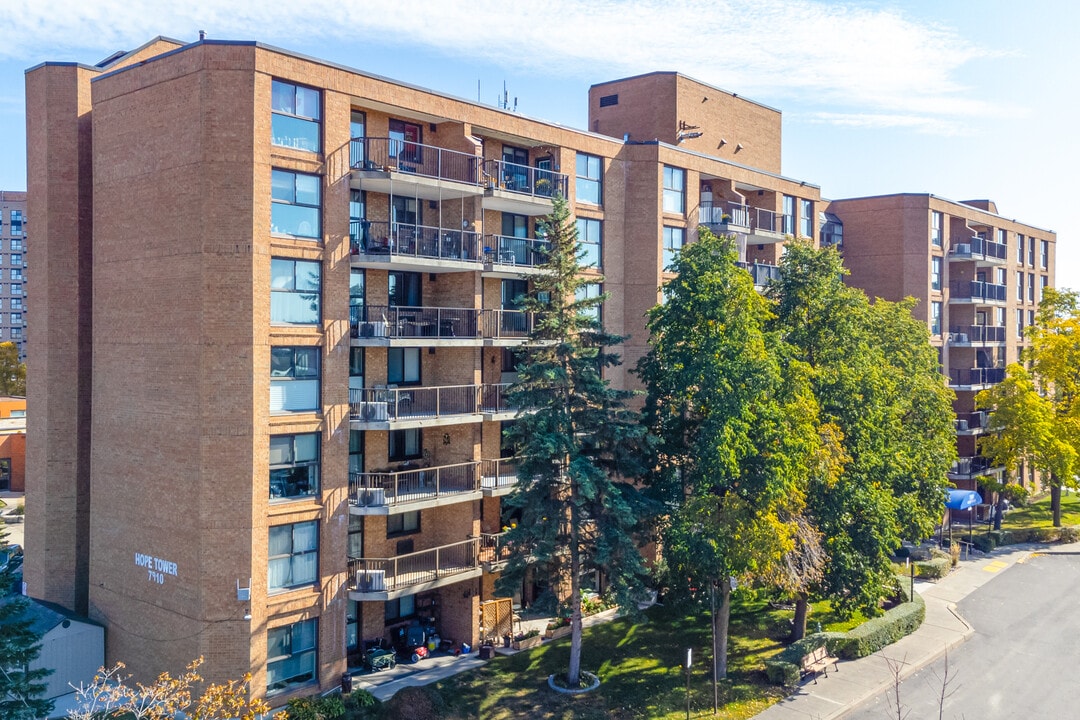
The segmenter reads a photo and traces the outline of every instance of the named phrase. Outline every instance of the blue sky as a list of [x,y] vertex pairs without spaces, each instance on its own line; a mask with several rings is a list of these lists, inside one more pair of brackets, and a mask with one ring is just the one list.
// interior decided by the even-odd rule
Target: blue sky
[[1078,203],[1073,171],[1080,163],[1080,147],[1075,128],[1080,107],[1080,84],[1075,80],[1080,4],[1055,0],[920,0],[912,2],[815,2],[811,0],[543,0],[411,0],[308,0],[289,4],[250,0],[193,0],[168,4],[153,0],[3,0],[0,17],[0,189],[25,189],[24,69],[46,60],[94,63],[116,50],[132,49],[158,34],[193,42],[201,29],[215,39],[255,40],[467,98],[495,104],[505,83],[521,114],[584,128],[588,88],[593,83],[651,70],[676,70],[784,111],[783,174],[820,185],[825,198],[901,192],[931,192],[950,199],[992,198],[1003,215],[1058,232],[1058,285],[1080,288],[1080,255],[1070,209]]

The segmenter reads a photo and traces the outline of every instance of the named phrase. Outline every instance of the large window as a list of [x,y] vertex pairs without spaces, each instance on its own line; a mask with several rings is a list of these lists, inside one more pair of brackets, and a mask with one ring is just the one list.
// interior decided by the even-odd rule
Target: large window
[[1017,300],[1022,302],[1024,299],[1024,274],[1021,270],[1016,273],[1016,286]]
[[[603,289],[601,284],[595,283],[589,283],[579,287],[575,292],[575,299],[580,300],[600,298],[603,294]],[[594,318],[597,323],[602,323],[603,319],[602,314],[602,303],[598,303],[593,306],[582,310],[581,314]]]
[[942,257],[934,256],[931,260],[931,289],[939,292],[942,288]]
[[387,352],[387,384],[402,385],[418,385],[421,381],[421,375],[420,348],[389,348]]
[[318,579],[318,521],[310,521],[269,527],[269,544],[268,591],[273,592],[315,583]]
[[809,238],[813,238],[813,201],[804,199],[800,201],[800,237]]
[[602,191],[601,193],[602,182],[601,171],[603,161],[598,157],[578,153],[576,157],[576,191],[575,195],[576,201],[597,205],[601,205]]
[[931,303],[930,332],[932,336],[938,336],[942,335],[941,320],[942,303],[936,301]]
[[395,119],[391,119],[388,126],[389,144],[389,156],[398,159],[399,163],[422,163],[422,154],[420,144],[422,140],[422,129],[419,125]]
[[387,535],[390,536],[418,532],[420,529],[420,511],[408,511],[410,512],[398,513],[388,516],[387,523]]
[[[1045,270],[1048,269],[1049,242],[1044,240],[1040,242],[1040,263],[1041,269]],[[1034,245],[1032,241],[1032,252],[1034,252]]]
[[1016,334],[1017,338],[1024,338],[1024,311],[1021,309],[1016,309]]
[[422,274],[414,272],[390,272],[388,276],[388,289],[389,305],[404,307],[417,307],[422,305]]
[[279,258],[271,258],[271,322],[286,324],[318,324],[320,316],[321,263],[315,261],[308,261]]
[[366,136],[366,117],[365,112],[352,110],[350,120],[350,136],[352,140],[357,141],[350,144],[350,162],[353,167],[363,167],[365,156],[365,148],[364,144],[361,140]]
[[23,215],[21,210],[10,210],[10,235],[13,237],[21,237],[23,234]]
[[319,455],[320,433],[306,433],[290,435],[270,436],[270,472],[269,495],[271,499],[305,497],[313,496],[318,493],[320,469]]
[[663,229],[663,268],[666,269],[673,263],[678,253],[683,247],[685,236],[685,229],[683,228],[665,226]]
[[393,622],[413,616],[415,613],[415,595],[406,595],[386,602],[384,606],[384,615],[387,623]]
[[270,413],[278,413],[316,411],[319,409],[319,347],[271,347]]
[[1023,265],[1025,258],[1025,236],[1022,234],[1017,234],[1017,264]]
[[400,461],[419,458],[423,456],[422,443],[422,431],[418,427],[413,429],[393,430],[389,432],[388,451],[388,460],[393,461]]
[[349,430],[349,473],[362,473],[364,468],[364,452],[365,438],[364,431],[356,430]]
[[1035,245],[1033,239],[1029,238],[1028,257],[1028,263],[1031,267],[1035,267]]
[[320,152],[320,91],[276,80],[272,80],[272,144],[279,146],[288,147],[311,152]]
[[272,180],[271,232],[306,238],[317,239],[321,237],[321,181],[319,176],[277,169],[272,169]]
[[784,235],[794,234],[795,228],[795,198],[791,196],[783,195],[783,203],[782,226],[780,230]]
[[685,170],[664,165],[663,172],[663,211],[681,214],[685,212]]
[[1035,284],[1036,282],[1034,273],[1028,273],[1027,298],[1030,304],[1035,302]]
[[308,683],[316,680],[317,618],[298,622],[284,627],[271,629],[267,633],[267,690],[268,694],[282,691],[295,686]]
[[600,267],[602,262],[602,226],[600,220],[587,218],[578,218],[576,222],[577,226],[578,239],[583,253],[581,260],[581,265]]
[[943,217],[942,212],[932,211],[931,238],[932,246],[941,247],[943,243]]

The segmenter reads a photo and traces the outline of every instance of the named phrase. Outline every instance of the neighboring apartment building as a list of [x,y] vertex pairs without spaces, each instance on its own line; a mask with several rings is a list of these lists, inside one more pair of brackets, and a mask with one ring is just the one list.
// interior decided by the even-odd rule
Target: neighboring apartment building
[[26,406],[26,399],[22,397],[8,396],[0,396],[0,492],[22,493],[25,489]]
[[26,259],[27,231],[26,192],[0,190],[0,342],[14,342],[18,346],[20,359],[25,360],[27,315],[26,310]]
[[[938,349],[941,366],[957,396],[955,401],[958,460],[948,478],[960,489],[976,489],[982,476],[1001,476],[1005,469],[993,466],[978,453],[977,440],[985,431],[987,413],[975,409],[974,395],[1004,379],[1005,365],[1017,361],[1025,344],[1024,329],[1034,323],[1044,288],[1055,285],[1056,233],[1000,216],[994,203],[988,200],[955,202],[928,194],[899,194],[829,201],[821,244],[841,244],[845,265],[850,269],[849,283],[863,289],[870,296],[895,301],[908,297],[917,298],[916,317],[927,322],[933,345]],[[1033,467],[1019,467],[1016,480],[1031,487],[1037,478]]]
[[[583,291],[611,293],[601,312],[606,329],[630,336],[611,381],[621,386],[646,347],[644,312],[657,302],[665,266],[702,223],[737,234],[742,261],[764,285],[773,274],[786,233],[815,239],[819,188],[780,176],[780,113],[674,73],[655,73],[592,87],[589,131],[574,130],[249,42],[202,41],[190,44],[160,38],[94,66],[49,62],[27,71],[28,177],[39,281],[30,289],[45,330],[31,335],[26,581],[31,595],[83,612],[107,627],[107,663],[123,659],[142,679],[205,655],[207,676],[218,680],[253,672],[253,687],[276,703],[335,685],[366,639],[388,636],[417,617],[433,617],[440,637],[476,643],[481,604],[496,597],[504,496],[517,479],[500,438],[515,414],[502,397],[532,320],[518,305],[541,258],[537,220],[550,212],[556,191],[570,198],[586,257],[606,278]],[[538,577],[514,595],[528,603],[544,580]]]

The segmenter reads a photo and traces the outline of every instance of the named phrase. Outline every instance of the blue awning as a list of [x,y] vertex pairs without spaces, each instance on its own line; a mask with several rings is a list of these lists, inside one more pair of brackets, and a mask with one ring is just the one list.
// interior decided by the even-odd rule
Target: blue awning
[[949,490],[945,506],[950,509],[965,510],[984,503],[979,493],[971,490]]

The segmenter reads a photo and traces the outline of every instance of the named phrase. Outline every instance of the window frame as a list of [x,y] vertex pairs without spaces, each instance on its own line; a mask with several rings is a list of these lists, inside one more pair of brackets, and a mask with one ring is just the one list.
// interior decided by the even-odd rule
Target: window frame
[[930,238],[932,246],[943,247],[943,213],[938,211],[931,211],[931,233]]
[[[318,584],[320,580],[319,564],[320,530],[318,519],[270,526],[268,530],[268,559],[267,594],[276,594]],[[273,584],[271,566],[275,561],[279,562],[288,558],[288,581],[281,585]],[[311,526],[313,530],[314,546],[296,550],[298,528]],[[314,554],[314,569],[309,580],[305,575],[296,580],[298,559],[305,559]],[[285,553],[275,553],[272,548],[274,534],[281,536],[287,527],[289,535],[289,551]]]
[[[387,349],[387,384],[405,387],[422,385],[422,362],[421,347],[392,347]],[[401,355],[401,378],[399,379],[391,376],[391,369],[394,364],[390,355]],[[411,359],[415,355],[415,377],[410,377]]]
[[813,221],[815,217],[813,209],[814,203],[812,200],[800,198],[799,202],[800,208],[800,236],[806,238],[813,239]]
[[685,246],[686,228],[675,226],[670,226],[666,225],[662,227],[662,270],[668,271],[678,254]]
[[[322,110],[323,93],[318,89],[278,78],[271,78],[271,145],[306,152],[319,153],[322,149]],[[306,115],[297,111],[298,101],[301,92],[314,94],[315,115]],[[303,135],[293,135],[286,130],[291,125],[295,127],[313,127],[315,131],[314,148],[307,145],[311,139]],[[277,106],[277,100],[288,95],[284,92],[278,93],[282,89],[291,89],[291,109]],[[275,122],[278,118],[283,118],[281,123]],[[275,130],[282,130],[280,136]]]
[[[597,218],[577,217],[575,222],[578,238],[579,247],[585,254],[580,260],[582,268],[589,267],[602,268],[603,259],[603,221]],[[593,237],[592,228],[595,228],[595,241]]]
[[[419,533],[422,531],[421,510],[412,510],[399,513],[394,513],[387,516],[387,539],[400,537]],[[390,529],[392,520],[394,525],[394,529]],[[396,527],[400,524],[400,528]]]
[[[269,497],[271,501],[291,501],[319,496],[321,481],[321,432],[299,433],[270,435],[269,474]],[[298,459],[298,438],[306,438],[310,436],[313,440],[314,458]],[[288,493],[287,489],[291,484],[299,487],[303,484],[299,479],[290,483],[289,476],[296,476],[298,471],[303,468],[307,470],[307,492]],[[281,445],[288,439],[290,461],[274,463],[275,440]],[[282,488],[281,493],[274,495],[275,484]],[[275,472],[281,476],[275,480]],[[282,471],[294,471],[288,473]]]
[[[318,618],[311,618],[287,625],[267,630],[267,689],[266,694],[270,696],[286,692],[293,688],[315,683],[318,679]],[[291,664],[304,668],[305,672],[270,683],[273,667],[280,664],[287,667]],[[270,656],[270,653],[277,644],[271,637],[288,631],[288,654]],[[311,641],[309,646],[294,647],[297,641],[298,628],[301,641],[310,635]],[[309,633],[305,633],[302,627],[306,625],[313,629]],[[310,663],[305,662],[305,656],[310,655]],[[295,680],[310,675],[305,679]],[[301,658],[294,662],[293,658]],[[306,669],[310,664],[310,670]]]
[[[320,261],[275,256],[271,258],[270,307],[270,324],[275,325],[297,325],[302,326],[317,325],[321,324],[321,293],[322,289],[321,278],[322,265]],[[297,269],[301,265],[314,267],[316,271],[315,289],[297,290]],[[300,313],[292,308],[296,304],[303,304],[304,296],[310,297],[314,292],[314,317],[310,319],[287,319],[291,313]],[[275,273],[275,265],[280,267],[286,264],[291,265],[291,288],[274,287],[278,277]],[[283,311],[286,319],[275,317],[275,294],[280,296],[278,311]],[[294,298],[288,296],[300,296]]]
[[[662,210],[666,213],[685,215],[686,205],[686,170],[674,166],[664,165],[662,172]],[[674,210],[674,202],[669,204],[669,200],[673,200],[678,199],[678,208]],[[678,184],[674,181],[678,178]]]
[[[391,429],[388,433],[387,443],[388,461],[396,462],[423,458],[423,432],[422,428]],[[416,446],[415,450],[410,453],[408,449],[408,440],[410,432],[415,434]]]
[[942,334],[942,302],[938,301],[932,301],[931,304],[930,330],[930,334],[935,337],[940,337]]
[[[271,167],[271,207],[270,230],[272,235],[309,240],[322,241],[322,175],[301,172],[283,168]],[[297,200],[298,195],[297,184],[300,178],[313,179],[316,197],[314,203]],[[298,208],[313,212],[312,218],[296,221],[294,229],[291,224],[285,224],[286,216],[282,214],[285,210],[277,210],[277,219],[275,219],[275,208]],[[290,196],[287,198],[279,193],[287,185],[282,181],[287,177],[292,177]],[[314,229],[309,233],[300,232],[301,224],[313,221]],[[281,227],[292,228],[297,232],[291,232]]]
[[[587,282],[579,286],[575,293],[575,300],[579,300],[602,297],[604,293],[603,287],[603,283],[591,282]],[[584,310],[581,314],[594,317],[598,325],[602,327],[603,323],[603,301],[593,308]],[[595,310],[595,314],[591,311]]]
[[[296,413],[319,412],[321,408],[321,359],[319,346],[271,346],[271,364],[270,387],[271,396],[270,413],[274,415]],[[315,382],[314,407],[308,407],[288,409],[283,408],[274,410],[274,387],[280,387],[285,390],[282,383]],[[301,352],[306,356],[314,358],[314,366],[300,367],[301,363],[297,362]],[[293,356],[287,370],[283,364],[287,351]],[[275,358],[278,361],[279,370],[275,371]],[[297,375],[298,370],[304,373]]]
[[[598,156],[582,153],[577,153],[575,163],[576,178],[575,183],[575,202],[601,206],[603,201],[602,177],[603,173],[603,159]],[[587,197],[583,195],[582,188],[590,188],[594,191],[589,193]],[[595,171],[595,175],[591,174]]]
[[940,292],[942,288],[943,257],[934,255],[931,259],[931,273],[930,280],[931,290]]

